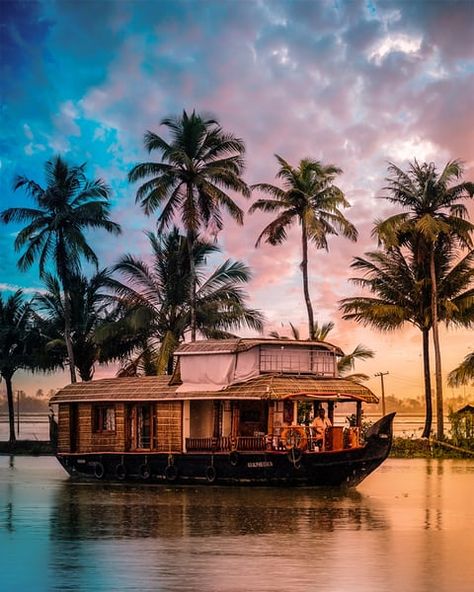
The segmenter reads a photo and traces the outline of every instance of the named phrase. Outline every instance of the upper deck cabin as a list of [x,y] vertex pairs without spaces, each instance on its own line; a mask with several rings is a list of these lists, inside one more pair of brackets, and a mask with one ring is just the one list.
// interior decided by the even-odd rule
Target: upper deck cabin
[[327,342],[316,342],[267,339],[240,339],[198,341],[181,345],[175,352],[179,371],[179,376],[182,383],[178,388],[177,392],[221,390],[232,384],[243,382],[264,374],[307,375],[337,378],[337,357],[344,355],[341,349]]

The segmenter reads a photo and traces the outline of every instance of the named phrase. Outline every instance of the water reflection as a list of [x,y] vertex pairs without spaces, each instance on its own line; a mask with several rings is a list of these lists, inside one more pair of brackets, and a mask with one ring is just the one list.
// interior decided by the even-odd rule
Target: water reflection
[[160,486],[109,485],[101,483],[82,484],[69,481],[53,459],[0,458],[0,589],[5,590],[33,590],[37,592],[151,590],[170,591],[245,592],[300,592],[323,588],[326,592],[415,590],[419,592],[467,592],[474,578],[474,543],[470,534],[474,518],[472,499],[474,463],[459,461],[389,461],[357,489],[345,493],[338,490],[239,488],[167,488]]
[[373,512],[370,500],[356,491],[344,493],[337,491],[245,489],[241,488],[180,488],[105,486],[95,486],[66,483],[58,491],[51,520],[51,535],[53,539],[60,539],[66,536],[84,539],[161,537],[166,538],[220,536],[223,532],[230,536],[253,535],[312,533],[319,531],[331,532],[339,528],[354,530],[367,530],[388,528],[381,514]]

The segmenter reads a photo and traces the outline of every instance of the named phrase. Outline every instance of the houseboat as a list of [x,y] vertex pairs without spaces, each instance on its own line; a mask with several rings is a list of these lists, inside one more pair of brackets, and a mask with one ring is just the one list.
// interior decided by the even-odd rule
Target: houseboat
[[[84,479],[185,484],[250,484],[322,486],[355,486],[382,463],[391,448],[393,413],[382,418],[361,435],[362,404],[378,403],[377,397],[365,386],[337,375],[337,360],[344,352],[328,342],[238,338],[233,339],[200,341],[183,344],[176,351],[173,376],[114,378],[71,384],[54,395],[50,403],[57,407],[58,427],[57,458],[71,477]],[[323,430],[313,418],[326,415]]]

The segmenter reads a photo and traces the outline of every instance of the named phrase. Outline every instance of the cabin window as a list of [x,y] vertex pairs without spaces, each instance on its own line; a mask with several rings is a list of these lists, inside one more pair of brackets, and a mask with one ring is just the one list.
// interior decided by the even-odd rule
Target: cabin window
[[289,425],[293,424],[294,418],[294,406],[293,401],[284,401],[283,414],[283,422]]
[[335,376],[335,356],[334,352],[311,349],[298,348],[284,345],[286,346],[262,346],[260,349],[260,372],[281,372],[298,374],[303,373],[316,373],[320,375]]
[[335,373],[335,355],[331,352],[318,351],[313,353],[313,365],[312,370],[316,373],[322,375],[328,375],[333,376]]
[[311,371],[311,354],[310,350],[285,346],[277,347],[268,347],[262,346],[260,352],[260,370],[263,372],[287,372],[298,373]]
[[115,406],[111,405],[105,406],[104,404],[99,406],[93,406],[93,430],[95,433],[110,432],[115,432]]

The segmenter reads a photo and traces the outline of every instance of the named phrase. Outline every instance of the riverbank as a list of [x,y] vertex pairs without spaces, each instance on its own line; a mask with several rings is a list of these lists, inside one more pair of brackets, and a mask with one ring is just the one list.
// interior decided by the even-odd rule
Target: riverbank
[[[455,447],[449,442],[437,442],[433,440],[423,439],[415,439],[399,437],[394,437],[390,457],[393,458],[444,458],[448,459],[469,458],[474,458],[474,450],[465,450]],[[19,440],[12,446],[7,442],[0,442],[0,454],[9,454],[29,456],[50,455],[55,454],[49,441],[27,440]]]
[[12,445],[8,442],[0,442],[0,454],[5,454],[23,456],[49,456],[54,454],[50,441],[28,440],[19,440]]
[[416,439],[398,437],[394,437],[392,447],[390,454],[390,458],[441,458],[451,459],[466,458],[474,458],[474,450],[464,449],[455,446],[449,441],[443,442],[439,442],[435,440],[422,438]]

